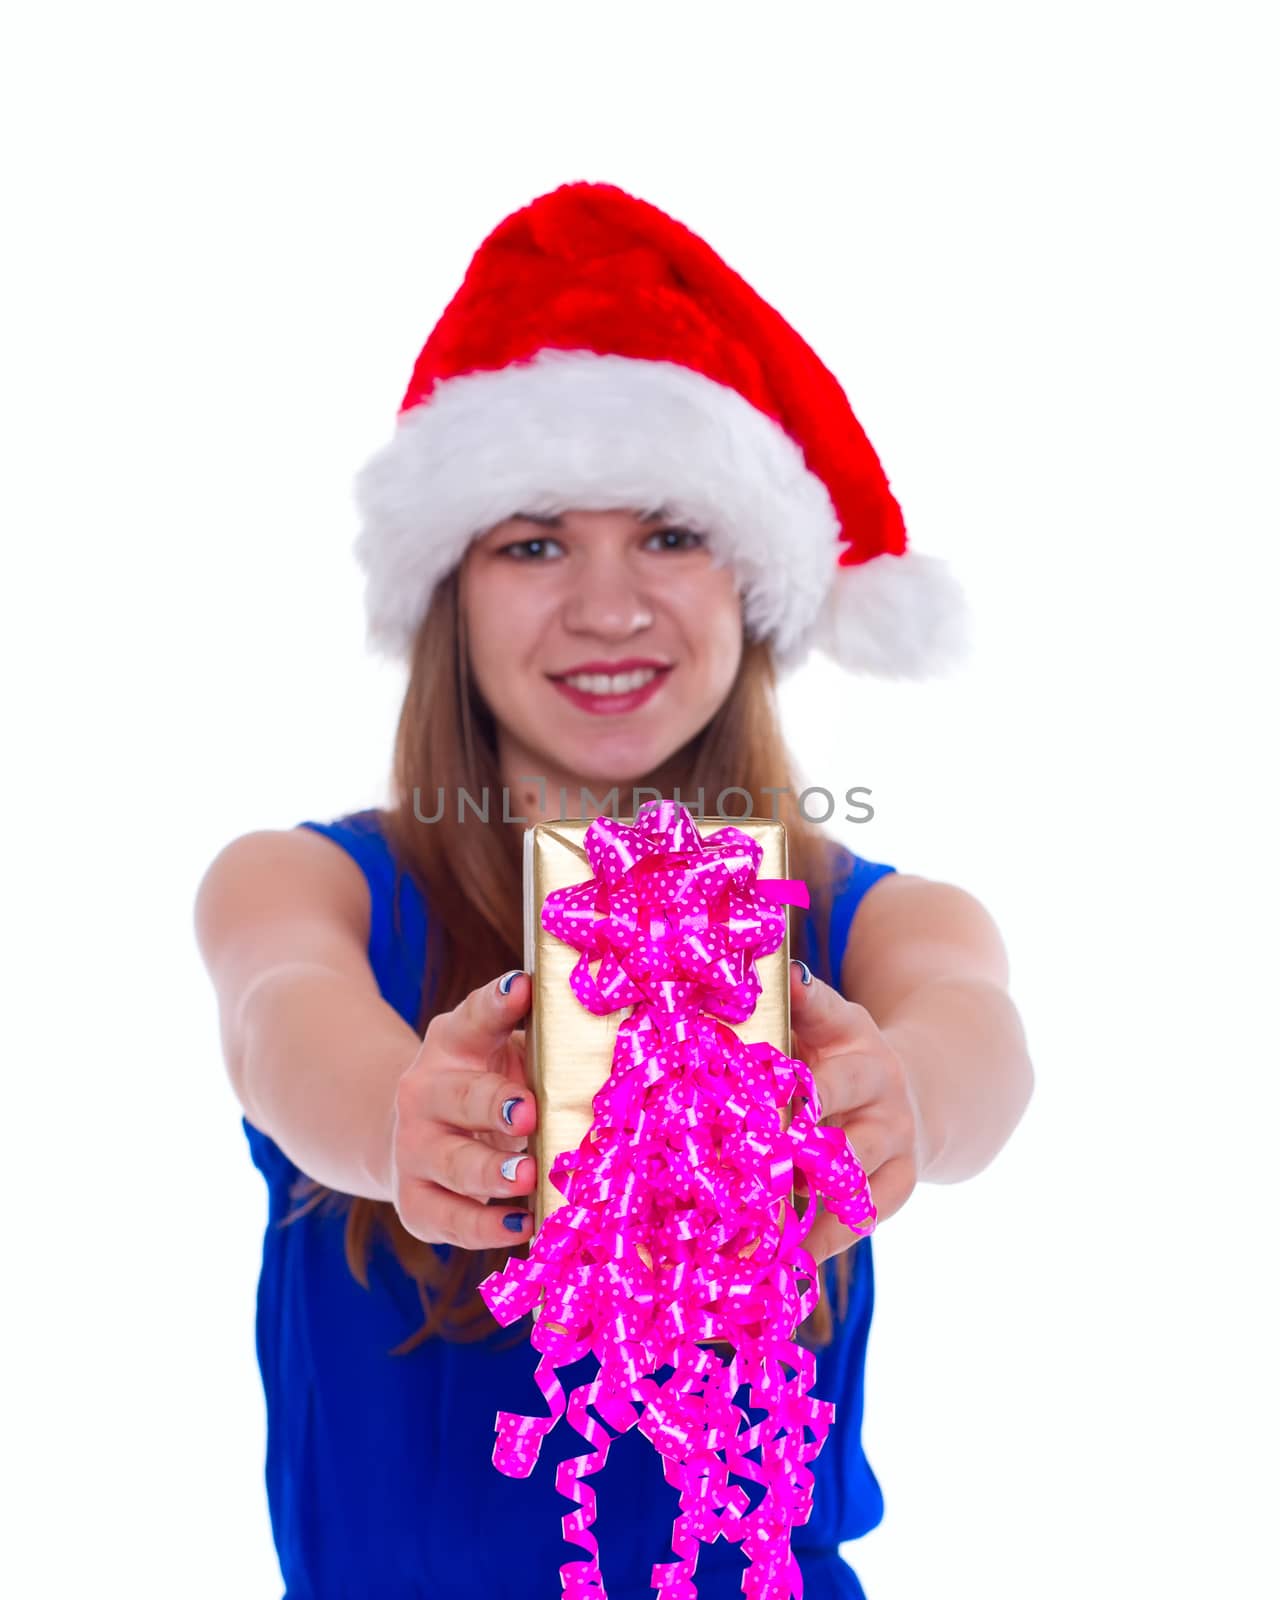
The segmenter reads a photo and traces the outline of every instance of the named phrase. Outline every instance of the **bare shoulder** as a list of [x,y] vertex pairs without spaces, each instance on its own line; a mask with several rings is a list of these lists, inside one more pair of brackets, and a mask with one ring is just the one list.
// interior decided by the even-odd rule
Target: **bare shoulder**
[[202,875],[194,902],[194,926],[200,952],[218,987],[236,988],[266,966],[285,961],[321,961],[354,971],[367,966],[366,948],[370,921],[369,887],[357,863],[335,842],[308,828],[257,830],[236,837],[222,847]]
[[992,915],[976,896],[956,884],[898,871],[881,878],[864,894],[855,914],[841,970],[841,992],[866,1006],[875,1015],[893,1005],[903,993],[938,976],[977,978],[1006,987],[1010,978],[1006,945]]

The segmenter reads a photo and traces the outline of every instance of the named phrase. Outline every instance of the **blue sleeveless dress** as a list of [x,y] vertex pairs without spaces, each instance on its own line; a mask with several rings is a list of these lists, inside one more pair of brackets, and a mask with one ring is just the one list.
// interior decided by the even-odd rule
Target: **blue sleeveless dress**
[[[418,1291],[376,1229],[366,1290],[353,1278],[344,1256],[344,1216],[318,1208],[282,1229],[299,1170],[270,1138],[242,1117],[253,1160],[267,1182],[269,1205],[256,1307],[256,1342],[267,1412],[266,1488],[287,1600],[461,1600],[508,1595],[550,1600],[561,1593],[559,1566],[587,1553],[564,1539],[560,1520],[573,1504],[555,1489],[555,1464],[588,1448],[564,1417],[543,1443],[537,1467],[527,1480],[506,1478],[492,1464],[497,1410],[545,1416],[547,1407],[532,1377],[538,1354],[525,1338],[500,1351],[492,1346],[516,1339],[513,1326],[469,1345],[430,1339],[403,1356],[388,1353],[422,1325]],[[865,1352],[873,1302],[872,1240],[854,1245],[847,1314],[839,1320],[834,1257],[822,1264],[836,1322],[833,1342],[816,1352],[815,1397],[836,1402],[835,1422],[816,1461],[813,1515],[791,1538],[808,1600],[864,1600],[863,1590],[837,1546],[874,1528],[882,1518],[881,1490],[861,1446]],[[669,1540],[679,1501],[650,1442],[635,1428],[613,1440],[605,1468],[589,1479],[598,1492],[596,1523],[602,1575],[610,1600],[653,1600],[651,1568],[674,1559]],[[394,906],[395,862],[374,811],[360,811],[328,823],[302,822],[347,850],[364,872],[371,894],[369,959],[385,1000],[416,1027],[425,959],[426,909],[407,873]],[[857,903],[869,887],[894,868],[852,856],[852,872],[834,902],[829,947],[821,950],[807,921],[805,959],[827,981],[838,971]],[[746,1562],[739,1545],[720,1540],[700,1546],[695,1580],[700,1600],[739,1600]],[[596,1375],[591,1356],[556,1373],[566,1391]],[[752,1422],[764,1415],[746,1407],[746,1390],[737,1397]],[[763,1490],[745,1483],[753,1507]]]

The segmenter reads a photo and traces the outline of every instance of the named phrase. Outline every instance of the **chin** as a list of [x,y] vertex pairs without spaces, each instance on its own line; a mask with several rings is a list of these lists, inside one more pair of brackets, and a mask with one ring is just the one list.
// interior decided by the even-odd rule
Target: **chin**
[[582,783],[600,794],[616,784],[620,787],[619,806],[629,802],[628,788],[642,785],[650,774],[664,763],[679,746],[664,742],[650,746],[637,746],[634,742],[619,740],[615,745],[605,741],[594,742],[589,749],[564,752],[560,759],[565,769],[579,774]]

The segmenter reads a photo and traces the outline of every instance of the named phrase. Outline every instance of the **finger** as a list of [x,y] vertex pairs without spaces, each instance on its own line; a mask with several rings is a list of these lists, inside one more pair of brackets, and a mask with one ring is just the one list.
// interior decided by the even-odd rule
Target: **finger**
[[[518,1204],[495,1206],[451,1192],[431,1182],[408,1180],[397,1212],[406,1229],[416,1237],[432,1243],[444,1243],[471,1250],[501,1248],[531,1238],[531,1213]],[[506,1218],[519,1218],[519,1228],[510,1228],[505,1225]]]
[[830,1124],[835,1118],[846,1115],[875,1101],[883,1077],[882,1068],[875,1057],[846,1054],[819,1064],[811,1069],[819,1104],[819,1120],[821,1124]]
[[[438,1049],[461,1065],[479,1068],[506,1042],[529,1008],[532,996],[531,978],[526,972],[515,972],[471,991],[458,1006],[433,1018],[427,1029]],[[504,993],[501,986],[505,978],[510,980],[510,988]]]
[[[916,1187],[916,1175],[911,1162],[907,1158],[895,1157],[888,1161],[875,1172],[875,1182],[869,1185],[875,1207],[877,1228],[900,1210]],[[830,1256],[848,1249],[861,1235],[856,1234],[826,1209],[819,1199],[818,1215],[803,1244],[818,1264]]]
[[909,1157],[893,1157],[881,1166],[876,1175],[875,1195],[878,1221],[885,1221],[899,1211],[917,1186],[916,1168]]
[[528,1196],[536,1186],[536,1160],[531,1153],[498,1149],[481,1135],[474,1136],[425,1124],[421,1133],[397,1154],[397,1166],[406,1176],[432,1182],[450,1191],[480,1201]]
[[444,1067],[426,1074],[420,1081],[421,1098],[418,1108],[420,1116],[462,1132],[479,1131],[522,1137],[531,1134],[537,1123],[536,1096],[503,1073],[478,1071],[465,1067]]
[[[830,1257],[849,1249],[861,1236],[850,1229],[820,1203],[817,1216],[813,1226],[803,1242],[804,1248],[811,1254],[818,1265]],[[883,1215],[879,1211],[879,1202],[877,1197],[877,1220],[883,1220]]]
[[802,1243],[818,1266],[832,1256],[847,1248],[854,1242],[855,1235],[835,1217],[820,1207],[815,1223]]
[[892,1128],[880,1114],[873,1113],[843,1118],[822,1119],[821,1125],[828,1125],[843,1134],[850,1151],[869,1179],[877,1174],[883,1166],[903,1154],[902,1143],[895,1138]]
[[[502,1070],[513,1086],[509,1096],[534,1098],[528,1081],[524,1048],[525,1029],[517,1029],[511,1036],[506,1060]],[[473,1137],[485,1139],[506,1153],[525,1149],[529,1144],[528,1136],[509,1133],[497,1133],[488,1130],[481,1132],[473,1132]]]
[[525,1028],[518,1028],[512,1032],[507,1042],[504,1060],[504,1072],[522,1091],[529,1088],[526,1066],[527,1060],[527,1037]]
[[869,1179],[879,1171],[885,1160],[885,1137],[882,1129],[864,1119],[851,1125],[842,1126],[838,1129],[843,1133],[850,1150]]
[[814,975],[807,985],[802,980],[800,965],[793,960],[791,967],[791,1025],[803,1059],[811,1066],[826,1053],[858,1047],[869,1043],[878,1036],[878,1030],[866,1009],[846,999],[837,991]]

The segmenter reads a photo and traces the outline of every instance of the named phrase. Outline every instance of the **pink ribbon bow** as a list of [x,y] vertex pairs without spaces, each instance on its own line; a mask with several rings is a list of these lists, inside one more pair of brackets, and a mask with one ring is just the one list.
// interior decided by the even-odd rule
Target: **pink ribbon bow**
[[[594,1535],[596,1491],[582,1479],[604,1466],[612,1439],[587,1406],[620,1434],[637,1425],[664,1458],[664,1476],[681,1492],[671,1545],[676,1561],[654,1565],[651,1582],[663,1600],[694,1600],[699,1541],[740,1540],[750,1560],[741,1585],[750,1600],[799,1600],[804,1590],[789,1535],[812,1511],[813,1476],[807,1467],[824,1445],[836,1406],[810,1397],[816,1358],[791,1337],[818,1301],[818,1266],[803,1246],[821,1196],[828,1210],[859,1236],[873,1231],[876,1215],[865,1173],[842,1129],[818,1126],[822,1112],[810,1069],[766,1042],[745,1046],[728,1025],[750,1017],[761,991],[754,962],[782,945],[787,904],[809,905],[801,879],[760,880],[761,845],[730,824],[703,838],[685,806],[662,799],[642,806],[633,825],[599,817],[584,834],[593,879],[546,897],[542,924],[582,953],[570,979],[575,996],[595,1015],[633,1006],[619,1027],[610,1077],[593,1099],[594,1125],[577,1149],[556,1155],[549,1176],[566,1201],[544,1220],[524,1259],[513,1257],[478,1287],[496,1320],[504,1327],[542,1302],[530,1339],[542,1354],[534,1377],[550,1408],[545,1418],[498,1411],[493,1464],[508,1477],[531,1474],[543,1440],[565,1412],[592,1450],[559,1464],[555,1487],[578,1506],[563,1517],[564,1538],[590,1554],[560,1567],[564,1600],[606,1600]],[[591,1351],[600,1375],[566,1395],[554,1372]],[[790,1203],[795,1168],[807,1177],[808,1202],[802,1223]],[[766,1419],[752,1426],[734,1401],[742,1384]],[[766,1487],[756,1508],[730,1474]],[[736,1352],[728,1362],[698,1341],[726,1340]],[[652,1376],[665,1365],[675,1370],[664,1384]]]

